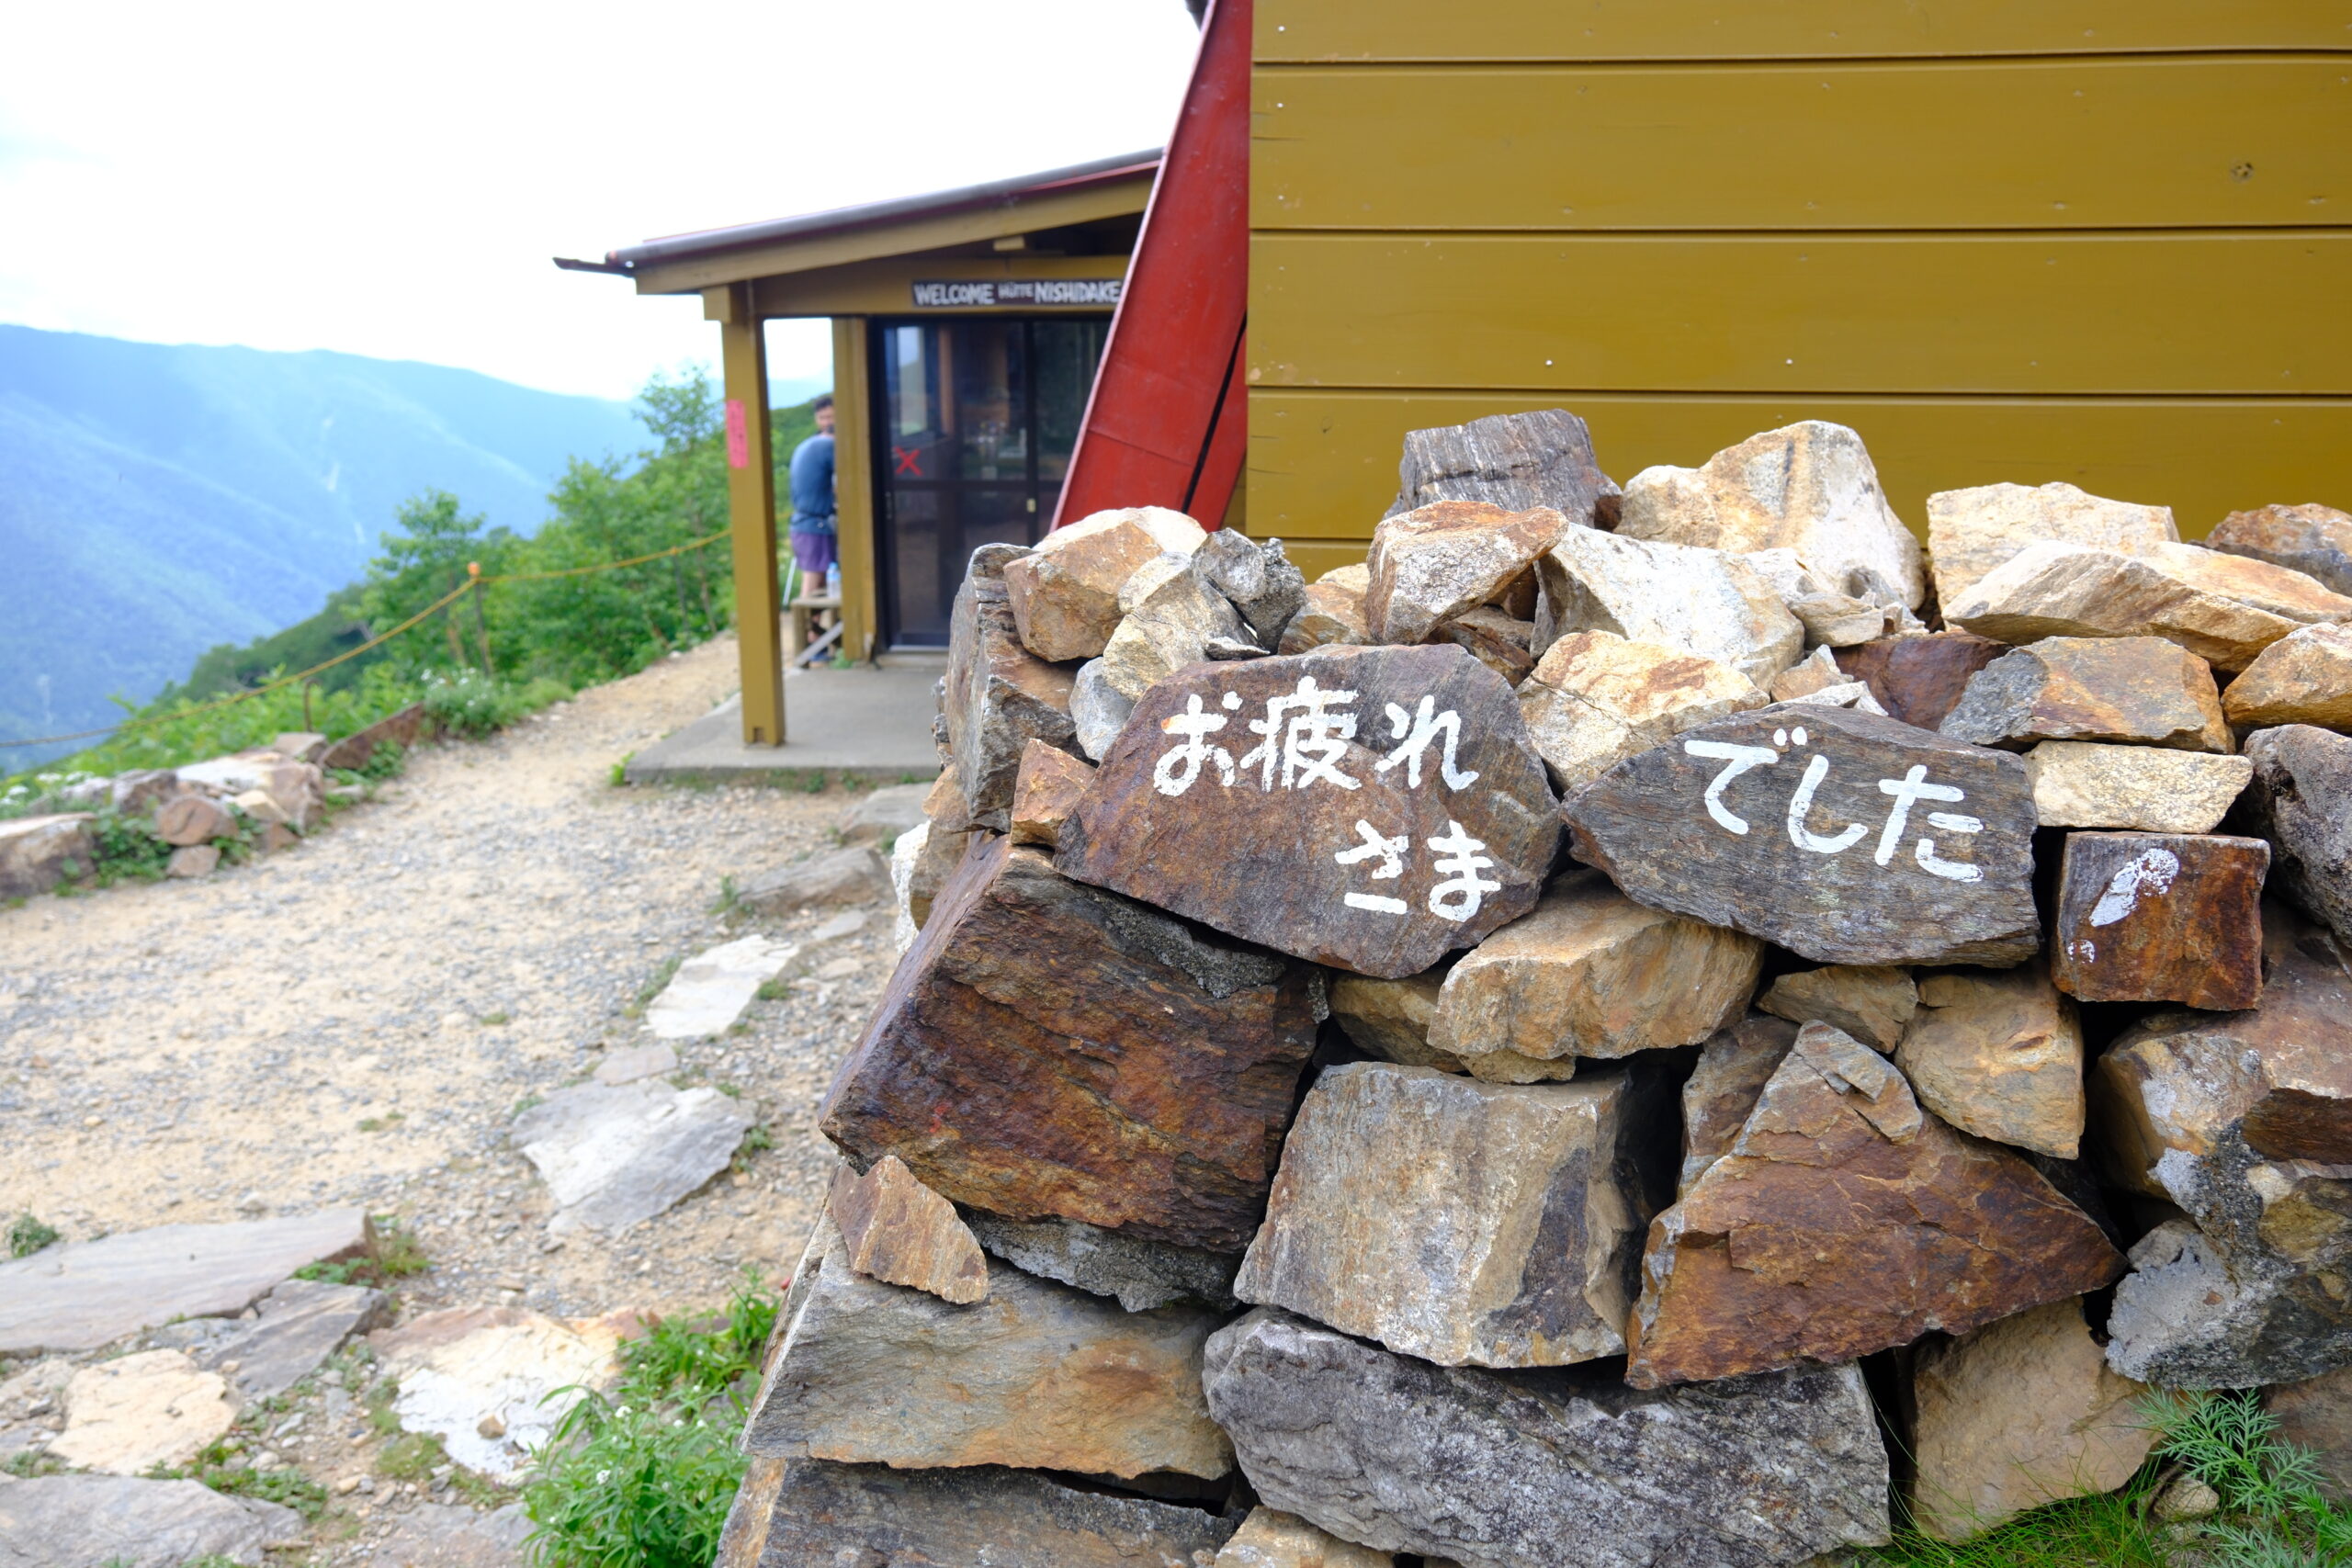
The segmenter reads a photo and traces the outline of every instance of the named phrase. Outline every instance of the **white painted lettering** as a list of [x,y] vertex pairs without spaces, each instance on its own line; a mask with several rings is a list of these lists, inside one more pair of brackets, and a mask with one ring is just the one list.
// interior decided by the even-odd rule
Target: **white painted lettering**
[[1352,713],[1331,711],[1339,705],[1354,702],[1357,693],[1318,689],[1313,675],[1303,675],[1295,692],[1268,699],[1266,717],[1249,721],[1248,728],[1264,739],[1240,759],[1240,767],[1261,766],[1261,787],[1270,792],[1274,788],[1278,773],[1283,789],[1305,788],[1320,779],[1352,792],[1362,782],[1338,769],[1358,724]]
[[1181,737],[1181,744],[1160,756],[1154,768],[1153,780],[1155,790],[1167,796],[1181,796],[1194,784],[1204,761],[1215,761],[1222,784],[1230,787],[1236,780],[1236,765],[1226,749],[1207,744],[1204,737],[1226,728],[1228,721],[1222,716],[1204,712],[1200,694],[1189,695],[1185,712],[1171,716],[1162,722],[1163,732]]
[[1477,914],[1485,893],[1500,890],[1500,883],[1476,874],[1495,864],[1492,859],[1477,852],[1487,846],[1468,835],[1458,821],[1449,819],[1446,833],[1430,840],[1427,847],[1439,854],[1433,868],[1444,878],[1431,889],[1428,902],[1430,912],[1458,924]]
[[1787,834],[1797,848],[1822,854],[1837,854],[1855,843],[1866,830],[1862,824],[1851,824],[1836,835],[1826,836],[1814,833],[1806,824],[1816,789],[1830,770],[1827,757],[1815,753],[1792,797],[1786,818]]
[[1434,712],[1434,696],[1423,695],[1414,714],[1394,702],[1385,706],[1392,735],[1400,743],[1376,764],[1376,771],[1385,773],[1401,762],[1406,766],[1408,787],[1419,787],[1423,757],[1442,734],[1442,749],[1439,774],[1449,790],[1460,791],[1479,778],[1477,772],[1461,772],[1455,764],[1461,723],[1457,711]]
[[1723,792],[1733,780],[1750,769],[1776,764],[1781,754],[1773,749],[1703,740],[1685,740],[1685,754],[1725,761],[1728,765],[1710,783],[1703,799],[1709,814],[1717,823],[1735,834],[1746,835],[1750,825],[1726,808],[1722,800]]
[[[1952,786],[1925,784],[1926,765],[1915,764],[1901,780],[1879,780],[1878,790],[1893,797],[1894,802],[1881,834],[1873,858],[1880,866],[1889,865],[1906,827],[1914,800],[1924,799],[1955,803],[1964,798],[1964,792]],[[1930,820],[1939,820],[1940,814],[1931,814]]]

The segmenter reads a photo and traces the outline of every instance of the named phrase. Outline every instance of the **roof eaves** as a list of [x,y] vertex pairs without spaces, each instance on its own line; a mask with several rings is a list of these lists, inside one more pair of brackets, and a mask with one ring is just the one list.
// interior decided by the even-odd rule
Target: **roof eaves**
[[632,269],[649,264],[696,258],[781,241],[825,235],[960,210],[1014,204],[1023,197],[1115,182],[1157,169],[1163,151],[1152,149],[1052,170],[933,193],[741,225],[653,239],[609,252],[605,259],[609,270]]

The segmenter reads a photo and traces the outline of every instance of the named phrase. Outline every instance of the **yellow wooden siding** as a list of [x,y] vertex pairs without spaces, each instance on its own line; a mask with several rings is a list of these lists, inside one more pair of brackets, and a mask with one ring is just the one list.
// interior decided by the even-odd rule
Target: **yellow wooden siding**
[[1282,391],[1252,395],[1249,503],[1252,534],[1310,541],[1364,540],[1396,493],[1401,432],[1533,408],[1566,407],[1588,420],[1603,469],[1621,482],[1652,464],[1694,465],[1749,434],[1810,417],[1848,424],[1863,435],[1895,512],[1916,529],[1925,530],[1924,498],[1938,491],[2000,481],[2036,484],[2062,479],[2114,498],[2171,506],[2185,536],[2200,536],[2231,510],[2278,502],[2346,503],[2351,494],[2352,399],[2126,400],[1658,396],[1567,390],[1555,395]]
[[1257,0],[1253,48],[1259,61],[1646,60],[1894,57],[2111,53],[2247,49],[2342,49],[2352,43],[2352,13],[2338,0]]
[[1403,432],[1500,412],[1565,405],[1590,421],[1603,467],[1621,479],[1652,463],[1694,464],[1749,434],[1807,416],[1842,421],[1863,433],[1898,510],[1917,526],[1931,491],[2004,480],[2069,479],[2098,493],[2172,505],[2191,537],[2237,506],[2352,496],[2352,5],[2075,4],[2075,0],[1794,0],[1698,6],[1684,0],[1482,0],[1445,8],[1378,0],[1259,0],[1253,125],[1249,512],[1252,532],[1293,538],[1322,562],[1359,547],[1390,499]]
[[2352,391],[2352,231],[2256,231],[2206,233],[1730,236],[1706,237],[1258,234],[1252,238],[1251,386],[1815,392],[1929,391],[2267,394]]
[[1252,225],[1261,229],[1608,230],[2066,229],[2301,225],[2335,220],[2352,207],[2352,70],[2339,58],[2277,56],[1810,65],[1508,67],[1371,71],[1328,67],[1260,69],[1253,84]]

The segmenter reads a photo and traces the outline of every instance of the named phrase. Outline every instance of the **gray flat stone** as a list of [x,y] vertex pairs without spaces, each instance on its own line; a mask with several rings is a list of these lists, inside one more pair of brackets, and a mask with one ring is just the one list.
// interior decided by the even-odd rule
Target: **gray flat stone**
[[215,1224],[176,1224],[51,1247],[27,1258],[0,1265],[0,1356],[95,1349],[124,1336],[178,1318],[232,1314],[243,1311],[292,1273],[310,1263],[359,1255],[368,1246],[367,1218],[359,1209],[338,1209],[305,1215]]
[[668,1209],[725,1169],[754,1117],[742,1103],[706,1086],[678,1091],[656,1080],[616,1086],[592,1083],[560,1092],[514,1120],[510,1139],[541,1173],[559,1206],[547,1228],[557,1235],[585,1227],[616,1235]]
[[533,1528],[522,1504],[514,1502],[486,1515],[460,1506],[426,1503],[401,1517],[369,1558],[370,1568],[520,1568],[526,1560],[523,1542]]
[[1858,1364],[1817,1365],[1653,1393],[1629,1389],[1612,1366],[1509,1372],[1437,1366],[1384,1350],[1278,1311],[1260,1308],[1209,1338],[1203,1378],[1212,1415],[1232,1438],[1243,1470],[1263,1502],[1357,1544],[1449,1560],[1468,1568],[1519,1568],[1573,1563],[1578,1568],[1782,1568],[1838,1547],[1880,1544],[1889,1540],[1887,1460]]
[[656,1042],[610,1052],[591,1075],[597,1084],[618,1086],[665,1076],[676,1069],[679,1064],[675,1050],[666,1043]]
[[932,785],[926,783],[898,784],[876,789],[860,798],[841,818],[837,828],[843,842],[852,845],[892,839],[926,820],[923,804]]
[[0,1568],[182,1568],[193,1559],[218,1554],[245,1564],[260,1564],[266,1546],[300,1540],[306,1533],[300,1516],[287,1506],[217,1494],[196,1481],[155,1481],[90,1475],[58,1475],[24,1481],[0,1476]]
[[243,1408],[281,1393],[315,1370],[350,1337],[369,1327],[384,1302],[381,1292],[367,1287],[288,1279],[258,1303],[259,1318],[230,1325],[229,1332],[191,1352],[198,1367],[224,1372],[233,1400]]
[[797,953],[797,944],[774,942],[757,933],[706,951],[685,961],[646,1010],[646,1027],[660,1040],[696,1039],[722,1034],[731,1026],[766,982],[781,973]]
[[1211,1561],[1241,1521],[1192,1506],[1073,1488],[1044,1474],[993,1466],[898,1471],[883,1465],[754,1459],[720,1546],[719,1568],[1195,1568]]
[[1129,1312],[1146,1312],[1188,1300],[1227,1311],[1237,1305],[1232,1288],[1240,1256],[1148,1241],[1077,1221],[1057,1218],[1024,1223],[972,1210],[965,1218],[984,1249],[1027,1272],[1102,1296],[1114,1297]]
[[[741,905],[769,913],[786,913],[806,908],[864,904],[879,900],[891,891],[888,864],[871,843],[860,842],[753,875],[737,888],[737,898]],[[926,820],[918,813],[914,822],[875,836],[894,841]],[[894,790],[883,790],[865,803]]]

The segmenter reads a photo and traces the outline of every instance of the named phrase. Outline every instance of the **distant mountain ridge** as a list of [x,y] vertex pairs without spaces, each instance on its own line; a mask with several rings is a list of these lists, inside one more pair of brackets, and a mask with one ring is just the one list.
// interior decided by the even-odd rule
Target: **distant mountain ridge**
[[[334,353],[153,344],[0,324],[0,740],[92,728],[116,716],[109,693],[143,700],[186,672],[196,655],[218,642],[246,640],[304,618],[363,570],[400,502],[425,487],[447,490],[495,524],[529,535],[545,517],[545,497],[570,457],[633,453],[647,441],[623,403],[537,391],[469,371]],[[0,773],[30,764],[35,753],[0,750]]]

